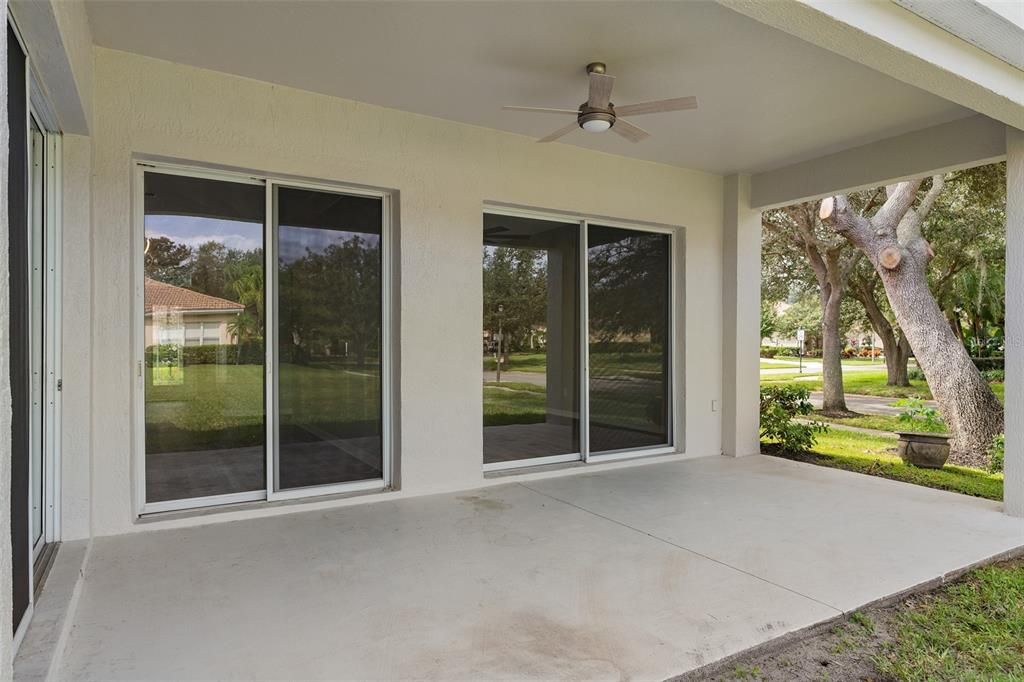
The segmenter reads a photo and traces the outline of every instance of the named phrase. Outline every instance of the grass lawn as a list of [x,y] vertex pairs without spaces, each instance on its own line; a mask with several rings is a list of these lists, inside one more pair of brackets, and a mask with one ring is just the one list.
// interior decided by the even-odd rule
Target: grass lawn
[[901,682],[1001,681],[1024,680],[1024,562],[1017,560],[978,568],[949,584],[929,592],[911,595],[894,603],[872,606],[854,613],[825,630],[814,631],[766,653],[744,656],[710,680],[757,680],[763,682],[789,682],[793,680],[895,680]]
[[[546,370],[546,354],[542,353],[512,353],[507,356],[506,361],[503,365],[503,371],[518,371],[544,373]],[[483,357],[483,371],[496,371],[496,361],[493,355]]]
[[898,416],[886,415],[877,415],[859,414],[853,417],[837,417],[825,415],[816,410],[811,418],[818,421],[889,432],[904,431],[930,432],[945,433],[945,426],[941,425],[933,429],[929,429],[922,423],[908,424],[899,420]]
[[773,444],[765,443],[765,453],[795,460],[861,473],[998,501],[1003,499],[1003,476],[976,469],[949,465],[937,470],[919,468],[903,463],[896,454],[896,437],[876,436],[848,431],[832,430],[819,436],[812,452],[800,453],[783,451]]
[[760,369],[775,369],[798,368],[800,363],[793,361],[771,361],[762,359],[760,362]]
[[[858,371],[843,374],[845,393],[889,397],[894,399],[917,396],[926,399],[932,399],[932,394],[926,382],[912,379],[910,387],[895,387],[886,385],[887,378],[886,371],[882,368],[877,371]],[[790,383],[808,387],[813,391],[821,390],[822,380],[820,375],[803,375],[805,378],[799,381],[801,375],[796,373],[790,374],[784,374],[761,376],[761,385],[776,385]],[[1004,399],[1004,383],[999,382],[990,384],[1000,401]]]
[[906,608],[897,612],[894,619],[895,641],[874,659],[880,673],[902,680],[1024,680],[1024,563],[1016,562],[1001,566],[990,566],[977,569],[961,580],[932,594],[908,602]]
[[527,383],[505,382],[485,382],[483,390],[484,400],[484,426],[493,426],[513,424],[524,424],[544,422],[546,417],[546,391],[544,387]]
[[[262,365],[222,365],[204,364],[184,366],[176,377],[156,372],[157,384],[153,382],[153,373],[147,373],[146,402],[146,438],[148,452],[190,451],[215,447],[230,448],[262,444],[265,437],[264,406],[264,369]],[[281,363],[279,368],[281,429],[301,428],[305,425],[315,425],[322,430],[345,435],[362,435],[375,431],[380,418],[380,390],[378,368],[331,363],[312,363],[308,365]],[[170,379],[179,383],[159,384]]]

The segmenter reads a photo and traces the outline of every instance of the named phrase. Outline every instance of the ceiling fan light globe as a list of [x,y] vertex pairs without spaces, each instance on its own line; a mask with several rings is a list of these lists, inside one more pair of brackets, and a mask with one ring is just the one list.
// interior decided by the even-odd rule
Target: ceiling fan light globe
[[596,133],[604,132],[611,128],[611,121],[600,118],[593,118],[595,119],[584,120],[581,124],[581,128],[587,132]]

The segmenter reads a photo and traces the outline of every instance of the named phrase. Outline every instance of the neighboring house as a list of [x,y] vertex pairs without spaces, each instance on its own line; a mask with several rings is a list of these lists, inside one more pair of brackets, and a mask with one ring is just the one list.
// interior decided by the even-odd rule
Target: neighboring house
[[[0,457],[0,678],[6,678],[55,548],[58,564],[81,540],[93,562],[101,550],[143,535],[148,547],[229,521],[254,545],[197,543],[174,567],[202,584],[214,555],[238,565],[239,586],[260,599],[244,606],[214,599],[172,634],[141,626],[129,637],[64,625],[27,650],[61,646],[83,636],[118,650],[118,673],[126,678],[176,677],[178,664],[217,650],[238,660],[206,677],[288,676],[261,668],[258,655],[292,656],[304,631],[271,599],[308,609],[264,570],[266,554],[287,554],[320,590],[359,589],[360,570],[293,546],[297,506],[326,511],[350,505],[365,519],[391,518],[397,527],[416,515],[386,511],[398,499],[544,478],[585,476],[590,472],[702,457],[758,455],[761,210],[1006,159],[1008,174],[1005,511],[1024,517],[1024,62],[1024,28],[983,10],[991,1],[804,0],[691,2],[214,2],[78,0],[0,0],[8,22],[5,69],[0,69],[0,151],[8,168],[0,225],[0,372]],[[450,525],[458,532],[464,515],[493,519],[487,544],[468,545],[450,560],[494,567],[472,608],[446,612],[443,620],[467,627],[460,636],[415,626],[412,582],[398,581],[374,603],[402,605],[402,615],[327,600],[357,633],[392,633],[365,641],[324,628],[291,675],[387,677],[414,641],[431,645],[405,676],[439,677],[471,651],[493,652],[502,670],[463,668],[451,678],[555,676],[569,657],[600,661],[615,641],[589,626],[606,587],[636,578],[607,571],[603,556],[579,554],[574,569],[587,581],[561,621],[535,620],[530,605],[503,601],[504,557],[538,544],[478,496]],[[481,385],[482,247],[488,239],[546,252],[548,276],[543,390],[502,393],[510,404],[543,399],[544,434],[510,429],[501,458],[485,463]],[[143,252],[149,235],[247,256],[252,286],[267,291],[261,342],[228,363],[187,366],[183,382],[158,387],[144,352],[157,341],[230,343],[226,325],[242,306],[144,279]],[[667,338],[657,356],[592,359],[590,314],[608,308],[635,312]],[[717,533],[716,518],[745,519],[756,534],[761,510],[742,504],[700,511],[701,535],[743,553],[746,536]],[[362,642],[382,658],[371,672],[309,667]],[[168,587],[144,582],[153,566],[144,551],[120,567],[136,581],[125,602]],[[57,623],[52,600],[94,601],[88,589],[47,592],[43,585],[37,622]],[[591,492],[643,514],[649,490],[626,487]],[[324,548],[374,526],[357,521],[318,530]],[[554,668],[534,667],[496,647],[551,650]],[[146,625],[179,608],[182,594],[169,594],[165,610],[132,603]],[[182,646],[179,634],[218,627],[196,652]],[[606,245],[606,285],[591,287],[591,267]],[[135,650],[158,647],[164,670],[145,669]],[[751,621],[733,624],[714,651],[721,656],[736,630],[773,629]],[[510,104],[568,108],[528,113],[501,109]],[[540,571],[516,578],[548,584],[560,577]],[[681,645],[663,633],[649,643],[659,649]],[[689,562],[658,570],[689,578]],[[388,532],[378,545],[395,549],[402,536]],[[552,559],[576,545],[543,545]],[[402,552],[397,563],[416,564],[424,554]],[[594,668],[578,677],[610,676],[612,668]],[[660,677],[616,666],[619,676]],[[933,7],[948,13],[941,20],[919,16]],[[814,514],[792,500],[793,517]],[[354,350],[325,359],[324,347]],[[576,656],[580,640],[601,642]],[[108,677],[98,667],[77,677]],[[88,578],[117,583],[117,573]]]
[[187,346],[236,343],[237,339],[230,331],[230,325],[244,310],[244,306],[236,302],[162,282],[146,277],[144,281],[144,309],[145,323],[144,328],[145,346],[173,343]]

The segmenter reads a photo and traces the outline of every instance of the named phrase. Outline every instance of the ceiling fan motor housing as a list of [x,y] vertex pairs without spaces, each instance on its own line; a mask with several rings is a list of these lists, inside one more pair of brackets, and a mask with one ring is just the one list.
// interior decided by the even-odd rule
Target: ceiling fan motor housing
[[580,127],[585,129],[584,124],[591,121],[603,121],[607,123],[609,128],[614,125],[616,118],[613,105],[609,104],[607,108],[598,108],[590,107],[587,103],[583,103],[580,107],[577,122]]

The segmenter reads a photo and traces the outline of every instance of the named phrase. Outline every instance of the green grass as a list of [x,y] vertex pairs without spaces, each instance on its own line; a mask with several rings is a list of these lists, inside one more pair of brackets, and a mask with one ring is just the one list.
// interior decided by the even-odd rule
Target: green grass
[[546,420],[546,396],[544,388],[530,384],[503,382],[499,384],[488,382],[483,387],[484,407],[483,426],[540,423]]
[[[265,437],[264,406],[264,370],[262,365],[191,365],[178,369],[174,376],[165,371],[147,372],[146,402],[147,452],[189,451],[218,447],[238,447],[262,444]],[[380,417],[380,394],[377,368],[328,363],[304,365],[281,363],[279,370],[281,418],[281,429],[291,437],[299,437],[305,426],[314,425],[321,430],[347,436],[365,435],[375,431]]]
[[816,410],[811,417],[815,420],[830,423],[889,432],[908,431],[945,433],[945,426],[941,425],[933,429],[929,429],[922,423],[909,424],[901,421],[897,416],[887,415],[859,414],[853,417],[836,417],[823,414]]
[[960,581],[933,594],[913,601],[895,616],[895,640],[889,648],[873,660],[882,675],[909,682],[932,680],[1024,680],[1024,562],[1004,566],[987,566],[974,571]]
[[[546,369],[546,354],[542,353],[511,353],[506,357],[506,361],[502,367],[503,371],[515,371],[545,373]],[[483,371],[496,371],[496,361],[492,354],[483,358]]]
[[800,363],[787,361],[769,361],[762,359],[760,362],[760,369],[775,369],[798,368]]
[[[933,396],[926,382],[921,380],[911,380],[911,387],[898,387],[886,385],[887,377],[886,370],[882,367],[877,371],[861,371],[844,373],[844,391],[848,394],[858,394],[892,398],[919,397],[930,400]],[[807,387],[813,391],[821,391],[823,381],[820,374],[810,374],[788,373],[761,376],[761,385],[776,385],[790,383]],[[990,384],[997,397],[1002,401],[1004,397],[1004,384],[999,382]]]
[[767,442],[764,452],[777,456],[944,490],[1000,501],[1003,495],[1003,476],[976,469],[949,465],[937,470],[920,468],[904,464],[896,454],[896,438],[846,431],[832,430],[819,436],[812,452],[804,453],[785,452]]

